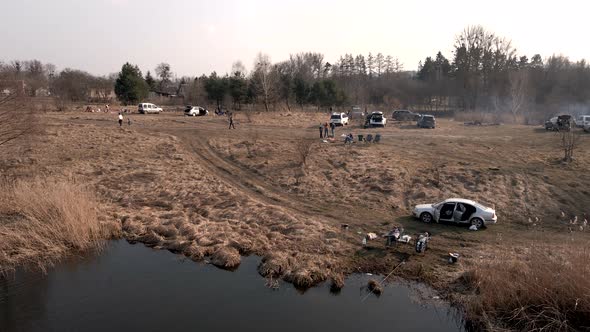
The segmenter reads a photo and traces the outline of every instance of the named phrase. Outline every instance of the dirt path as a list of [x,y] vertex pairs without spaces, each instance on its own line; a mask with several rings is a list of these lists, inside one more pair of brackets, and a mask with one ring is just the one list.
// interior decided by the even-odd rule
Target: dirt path
[[185,129],[179,129],[169,133],[179,138],[188,149],[198,158],[203,162],[200,164],[230,185],[243,191],[245,195],[265,203],[273,205],[279,205],[297,213],[305,215],[312,215],[323,211],[317,206],[304,201],[295,196],[287,194],[284,191],[269,184],[260,176],[237,164],[232,162],[216,153],[209,145],[207,141],[213,131],[204,131],[200,130],[195,134],[195,130]]

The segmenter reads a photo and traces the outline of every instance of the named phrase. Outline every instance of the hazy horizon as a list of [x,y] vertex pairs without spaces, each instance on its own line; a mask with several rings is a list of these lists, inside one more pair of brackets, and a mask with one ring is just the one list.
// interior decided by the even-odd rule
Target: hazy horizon
[[587,58],[590,53],[590,46],[583,42],[587,29],[584,18],[586,4],[575,1],[561,1],[559,8],[536,1],[497,1],[493,3],[460,0],[444,3],[438,1],[398,4],[382,1],[283,1],[279,3],[267,0],[244,2],[228,0],[212,2],[181,0],[171,0],[164,3],[153,0],[95,0],[82,2],[71,0],[42,1],[23,0],[5,3],[0,18],[0,29],[5,32],[0,61],[36,59],[55,64],[60,70],[69,67],[100,75],[118,72],[125,61],[137,64],[144,74],[148,69],[153,73],[157,63],[168,62],[177,76],[197,76],[215,71],[222,73],[228,72],[233,62],[241,60],[249,70],[257,52],[268,53],[273,62],[286,60],[290,54],[302,52],[318,52],[325,55],[325,60],[332,63],[345,53],[356,54],[381,53],[399,58],[406,70],[416,70],[419,62],[428,56],[434,56],[439,50],[451,60],[454,37],[467,26],[479,24],[498,35],[511,39],[519,54],[530,57],[538,52],[544,58],[554,54],[562,54],[575,61]]

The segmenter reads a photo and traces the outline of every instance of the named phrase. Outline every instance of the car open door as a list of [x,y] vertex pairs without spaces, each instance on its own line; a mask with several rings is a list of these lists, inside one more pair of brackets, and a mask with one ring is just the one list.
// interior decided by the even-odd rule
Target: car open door
[[442,204],[438,213],[439,214],[438,221],[454,221],[454,213],[456,205],[456,203],[454,202],[449,202]]

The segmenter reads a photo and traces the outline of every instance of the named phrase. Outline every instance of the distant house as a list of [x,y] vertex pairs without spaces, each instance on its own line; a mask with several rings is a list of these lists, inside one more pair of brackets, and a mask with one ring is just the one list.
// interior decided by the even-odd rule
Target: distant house
[[89,101],[94,102],[111,102],[117,99],[114,89],[110,88],[90,88],[89,90],[88,97]]
[[49,97],[51,94],[49,90],[50,89],[44,88],[39,88],[34,91],[34,96],[37,97]]

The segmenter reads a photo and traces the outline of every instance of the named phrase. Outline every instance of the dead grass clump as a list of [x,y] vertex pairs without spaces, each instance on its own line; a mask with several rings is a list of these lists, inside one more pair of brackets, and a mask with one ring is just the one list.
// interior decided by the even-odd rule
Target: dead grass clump
[[298,269],[290,273],[285,276],[285,280],[292,283],[296,287],[302,289],[306,289],[314,286],[326,280],[328,278],[326,273],[314,268],[306,266]]
[[344,282],[344,276],[341,274],[333,274],[331,278],[331,285],[330,287],[331,291],[336,292],[340,290],[344,287],[345,283]]
[[104,239],[112,237],[114,233],[120,232],[119,228],[112,225],[106,226],[98,220],[97,213],[98,206],[96,197],[83,186],[71,181],[36,180],[0,184],[0,274],[13,269],[19,265],[34,265],[42,269],[54,264],[64,256],[73,251],[83,251],[93,249],[102,248]]
[[241,258],[240,254],[236,248],[230,247],[222,247],[213,253],[211,259],[211,263],[218,267],[232,269],[230,268],[235,268],[241,263]]
[[129,235],[136,235],[141,234],[145,232],[145,228],[142,223],[136,220],[134,220],[126,219],[122,224],[122,230]]
[[178,235],[178,231],[174,226],[170,225],[158,225],[154,227],[153,226],[152,230],[163,237],[168,238],[174,238]]
[[197,236],[198,236],[198,232],[195,226],[191,224],[184,224],[180,226],[179,231],[180,234],[190,240],[196,240]]
[[383,289],[380,283],[372,279],[370,281],[369,279],[367,286],[368,290],[375,294],[376,295],[381,295],[383,291]]
[[151,247],[158,245],[163,242],[163,238],[151,230],[146,233],[137,237],[136,239],[137,241],[145,244],[146,246]]
[[252,241],[251,241],[247,239],[240,239],[239,241],[237,240],[232,240],[229,245],[239,251],[241,255],[247,255],[251,253],[252,251],[253,245]]
[[189,246],[184,248],[183,253],[183,254],[189,258],[194,261],[199,261],[203,260],[204,256],[204,255],[203,251],[194,243]]
[[193,242],[187,241],[172,240],[168,240],[164,242],[162,246],[170,251],[174,253],[181,253],[185,251],[185,249],[189,247],[192,243]]
[[531,331],[569,331],[586,329],[590,320],[590,252],[585,244],[584,248],[568,244],[558,248],[546,246],[532,248],[531,252],[522,259],[507,254],[497,259],[477,262],[474,269],[465,280],[476,293],[467,298],[465,305],[469,320],[482,327],[492,326]]
[[278,277],[284,274],[290,267],[290,263],[289,258],[285,253],[280,253],[276,252],[271,254],[264,257],[258,267],[258,273],[264,277]]

